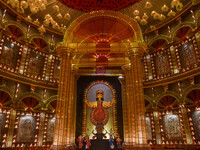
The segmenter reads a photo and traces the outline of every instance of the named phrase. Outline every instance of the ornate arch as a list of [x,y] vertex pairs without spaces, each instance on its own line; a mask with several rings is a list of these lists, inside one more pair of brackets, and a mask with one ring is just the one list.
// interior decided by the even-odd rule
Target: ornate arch
[[30,42],[35,38],[39,38],[43,40],[48,44],[49,44],[49,40],[44,36],[39,34],[32,34],[34,35],[30,35],[28,39]]
[[181,102],[181,98],[176,92],[170,91],[166,91],[165,93],[158,95],[155,99],[156,106],[158,104],[162,97],[169,96],[171,96],[175,98],[177,102]]
[[151,104],[153,107],[154,101],[151,97],[150,97],[146,95],[144,95],[144,99],[148,100]]
[[55,96],[50,96],[52,97],[48,98],[45,106],[47,108],[52,101],[57,100],[58,96],[59,95],[53,95]]
[[20,102],[25,98],[28,97],[32,97],[38,100],[40,104],[42,102],[42,98],[37,94],[35,93],[27,92],[25,93],[24,93],[20,95],[19,96],[16,100],[17,105],[21,103]]
[[197,85],[191,85],[186,88],[183,92],[184,103],[186,101],[188,93],[194,90],[200,90],[200,84],[195,84]]
[[[156,106],[153,100],[153,99],[146,95],[144,95],[144,100],[146,100],[150,103],[151,107],[152,108]],[[145,105],[146,105],[146,104],[145,103]],[[146,109],[146,106],[145,107]]]
[[8,93],[12,100],[13,102],[14,92],[13,94],[12,89],[11,91],[8,87],[4,86],[0,86],[0,91],[4,91],[4,92]]
[[156,40],[163,39],[169,44],[170,40],[168,36],[166,35],[159,35],[155,37],[148,42],[148,46],[150,46],[154,43],[152,42],[155,42]]
[[21,29],[25,37],[27,31],[26,30],[24,27],[25,26],[23,26],[18,22],[10,20],[8,22],[7,20],[4,24],[4,29],[5,29],[9,26],[11,25],[16,26]]
[[101,10],[103,11],[98,11],[87,13],[81,16],[77,19],[73,21],[66,31],[64,36],[64,40],[63,42],[67,44],[68,43],[72,43],[72,41],[73,31],[82,23],[87,20],[91,18],[102,16],[106,16],[115,18],[120,20],[124,22],[130,26],[134,32],[135,40],[135,41],[142,42],[143,42],[143,38],[142,33],[140,27],[136,21],[129,17],[121,13],[113,11],[105,10]]
[[175,38],[176,32],[180,29],[184,27],[188,27],[192,29],[193,30],[194,30],[195,24],[192,22],[186,22],[182,23],[176,26],[173,30],[171,36],[172,34],[171,39],[173,40]]

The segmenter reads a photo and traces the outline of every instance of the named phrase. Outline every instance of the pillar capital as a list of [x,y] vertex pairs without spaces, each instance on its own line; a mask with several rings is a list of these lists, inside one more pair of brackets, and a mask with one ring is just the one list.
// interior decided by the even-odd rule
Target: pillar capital
[[79,68],[77,65],[73,64],[72,65],[71,69],[72,67],[72,71],[77,72],[78,72]]
[[57,44],[56,46],[56,50],[58,54],[61,58],[61,59],[64,58],[72,58],[75,54],[76,50],[64,45],[65,44],[60,43],[62,44]]
[[125,74],[128,70],[129,72],[131,68],[131,64],[129,63],[130,64],[126,64],[121,67]]
[[138,57],[142,57],[144,53],[147,48],[147,44],[144,42],[140,43],[142,42],[135,42],[133,43],[132,43],[130,48],[127,50],[127,54],[130,60],[132,57],[140,56]]
[[76,77],[77,78],[79,78],[80,74],[79,76],[79,67],[76,65],[72,64],[71,70],[72,72]]

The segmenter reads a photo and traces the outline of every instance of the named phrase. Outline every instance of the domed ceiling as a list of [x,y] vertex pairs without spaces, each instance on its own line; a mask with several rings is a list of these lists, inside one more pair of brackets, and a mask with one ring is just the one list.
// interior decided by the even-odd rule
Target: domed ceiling
[[14,10],[18,15],[20,14],[22,18],[26,19],[29,22],[31,22],[41,28],[37,29],[41,32],[45,32],[45,29],[52,29],[64,33],[65,31],[73,21],[85,13],[87,13],[96,10],[112,10],[117,11],[126,15],[134,19],[138,22],[142,29],[143,33],[153,30],[158,26],[164,22],[173,18],[177,14],[183,10],[190,8],[192,0],[163,0],[158,2],[158,0],[83,0],[24,0],[4,0],[0,2],[0,3],[10,9]]
[[58,0],[70,7],[83,11],[87,12],[91,11],[102,10],[118,10],[131,5],[140,0],[83,0],[85,1],[81,0]]

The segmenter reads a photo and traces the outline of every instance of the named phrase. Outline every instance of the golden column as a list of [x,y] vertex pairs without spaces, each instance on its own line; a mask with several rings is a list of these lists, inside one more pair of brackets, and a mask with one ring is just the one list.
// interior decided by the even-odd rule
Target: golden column
[[10,122],[8,130],[8,135],[6,145],[6,147],[11,147],[12,145],[13,136],[15,125],[15,120],[17,112],[15,109],[11,109],[10,112],[11,110],[10,121]]
[[134,135],[131,135],[135,132],[131,129],[131,124],[129,124],[129,120],[127,119],[131,118],[130,113],[128,113],[127,108],[129,104],[127,103],[129,98],[129,94],[128,93],[129,88],[126,86],[129,84],[130,80],[130,65],[126,65],[122,66],[122,68],[123,72],[124,70],[125,76],[125,77],[123,81],[121,81],[122,87],[122,98],[123,104],[122,102],[123,114],[123,121],[124,137],[124,141],[127,145],[127,142],[130,146],[131,142],[133,144],[135,143],[133,138],[130,138]]
[[161,132],[160,128],[159,119],[159,115],[156,107],[153,108],[154,111],[153,112],[155,125],[156,139],[157,144],[162,144],[162,143],[161,140],[162,142],[161,138],[161,134],[160,130]]
[[74,65],[72,67],[72,72],[71,79],[70,79],[72,83],[71,85],[72,85],[71,99],[73,100],[71,118],[72,116],[72,127],[70,131],[71,132],[72,132],[70,136],[71,136],[71,143],[75,144],[75,138],[76,122],[76,111],[77,93],[76,95],[77,88],[77,84],[76,84],[79,77],[79,70],[78,66]]
[[184,105],[180,105],[183,119],[183,123],[185,131],[187,144],[193,144],[192,136],[191,133],[188,119],[187,110]]
[[61,65],[59,81],[58,96],[56,112],[56,118],[55,125],[54,138],[53,145],[51,149],[55,150],[70,149],[74,149],[74,142],[72,142],[71,138],[72,138],[71,134],[73,134],[73,125],[72,118],[73,114],[72,113],[74,100],[73,97],[72,99],[74,90],[73,89],[74,82],[70,82],[73,80],[71,80],[73,75],[72,70],[72,64],[71,62],[73,57],[75,53],[75,50],[65,46],[61,44],[56,47],[56,49],[61,58]]
[[145,109],[144,95],[143,88],[143,79],[141,62],[141,58],[146,48],[146,44],[144,43],[133,43],[134,45],[132,48],[127,51],[130,60],[130,64],[128,68],[126,65],[125,79],[126,77],[126,106],[127,116],[128,118],[124,120],[128,120],[128,126],[124,126],[129,128],[128,129],[128,134],[123,138],[127,139],[125,143],[125,149],[142,149],[140,150],[150,149],[150,148],[147,143],[146,130]]
[[[128,137],[127,139],[128,135],[128,132],[129,134],[128,129],[128,122],[127,111],[126,106],[127,108],[126,93],[126,81],[124,77],[123,76],[119,76],[121,77],[118,77],[118,81],[119,80],[121,84],[122,97],[122,101],[123,117],[124,137],[127,137],[125,138],[124,138],[124,142],[127,143],[128,141]],[[125,65],[123,66],[122,67],[123,71],[126,73],[130,70],[127,68],[130,68],[129,65]]]

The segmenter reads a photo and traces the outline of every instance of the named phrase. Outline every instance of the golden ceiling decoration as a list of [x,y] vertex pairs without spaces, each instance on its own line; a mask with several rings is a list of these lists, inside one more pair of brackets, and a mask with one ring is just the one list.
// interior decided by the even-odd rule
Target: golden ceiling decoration
[[[45,27],[49,27],[62,32],[65,32],[66,28],[76,19],[86,12],[84,12],[74,9],[62,4],[62,3],[56,0],[7,0],[6,2],[13,8],[18,12],[24,15],[25,15],[26,19],[35,23],[39,25],[43,25]],[[182,11],[183,7],[192,2],[194,3],[195,0],[191,0],[187,1],[183,0],[163,0],[158,2],[157,0],[141,0],[136,3],[135,4],[123,9],[119,10],[118,11],[134,19],[140,24],[143,31],[147,30],[153,26],[155,26],[160,23],[171,17],[175,16],[177,12]]]

